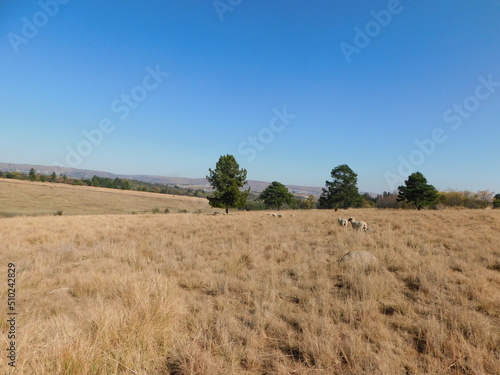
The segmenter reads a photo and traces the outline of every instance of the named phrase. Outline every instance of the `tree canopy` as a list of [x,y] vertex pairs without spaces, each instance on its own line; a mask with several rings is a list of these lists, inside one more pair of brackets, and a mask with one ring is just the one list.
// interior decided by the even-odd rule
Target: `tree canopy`
[[426,179],[421,172],[415,172],[408,177],[408,180],[405,180],[405,185],[398,186],[398,194],[397,201],[401,201],[413,203],[418,210],[420,210],[424,207],[431,206],[436,203],[438,196],[438,192],[433,185],[428,184]]
[[209,174],[206,178],[215,191],[208,197],[209,203],[212,207],[225,208],[227,214],[229,208],[240,208],[245,206],[250,190],[241,190],[246,183],[247,170],[240,168],[233,155],[226,155],[220,157],[214,170],[209,167]]
[[500,208],[500,194],[495,194],[494,198],[493,199],[493,208]]
[[36,170],[33,168],[31,168],[29,172],[29,180],[31,181],[35,181],[36,179]]
[[259,195],[259,199],[264,201],[265,205],[268,207],[275,207],[279,210],[281,206],[286,203],[290,205],[294,198],[293,194],[282,184],[276,181],[274,181]]
[[331,171],[331,176],[333,180],[325,182],[326,188],[323,188],[323,192],[318,202],[318,207],[323,209],[340,208],[346,209],[350,207],[360,205],[361,199],[357,186],[357,175],[348,165],[344,164],[338,166]]

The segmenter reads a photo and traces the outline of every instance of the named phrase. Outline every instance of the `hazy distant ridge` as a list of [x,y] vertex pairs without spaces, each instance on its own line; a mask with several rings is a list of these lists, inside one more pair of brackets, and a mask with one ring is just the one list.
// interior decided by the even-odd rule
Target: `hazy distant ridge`
[[[92,170],[78,169],[54,166],[47,166],[26,164],[0,163],[0,171],[8,172],[15,171],[24,173],[28,173],[32,167],[39,173],[48,175],[53,173],[65,175],[72,178],[80,178],[89,179],[94,176],[114,178],[131,179],[151,183],[206,188],[210,188],[208,181],[204,178],[171,177],[165,176],[143,175],[130,175],[114,174],[109,172]],[[322,187],[312,187],[296,185],[286,185],[293,193],[306,195],[310,194],[318,196],[322,193]],[[259,192],[265,189],[271,182],[248,180],[248,184],[253,192]]]

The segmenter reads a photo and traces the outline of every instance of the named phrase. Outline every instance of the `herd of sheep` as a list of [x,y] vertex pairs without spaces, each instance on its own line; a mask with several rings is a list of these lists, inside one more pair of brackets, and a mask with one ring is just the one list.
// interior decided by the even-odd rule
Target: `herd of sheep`
[[[359,221],[355,220],[352,216],[348,219],[338,218],[338,224],[342,227],[346,228],[350,222],[350,224],[354,231],[357,231],[362,230],[365,232],[369,230],[368,227],[367,223],[363,221]],[[271,216],[277,218],[282,218],[286,215],[282,213],[270,213]],[[227,215],[226,213],[214,212],[213,215],[218,215],[220,214]],[[291,217],[295,217],[294,213],[290,214]]]
[[363,221],[356,221],[352,216],[348,219],[338,218],[338,221],[339,225],[343,227],[347,227],[348,223],[351,223],[352,228],[356,231],[362,230],[366,232],[368,229],[367,223]]
[[[284,214],[281,214],[271,213],[271,216],[274,217],[283,218],[284,216]],[[292,214],[289,216],[294,217],[295,217],[295,214]]]
[[[342,227],[347,227],[350,222],[352,228],[356,231],[363,230],[364,232],[368,231],[368,226],[366,222],[362,221],[359,221],[355,220],[352,216],[348,219],[338,218],[338,224]],[[271,213],[270,215],[273,217],[282,218],[284,217],[284,214]],[[294,217],[295,215],[296,214],[292,214],[289,216]]]
[[[377,266],[379,261],[374,255],[367,251],[350,251],[338,259],[337,259],[336,263],[345,266],[349,266],[362,267],[365,269],[369,269]],[[358,221],[351,217],[348,219],[338,218],[338,223],[342,228],[347,228],[349,223],[355,232],[362,230],[366,232],[372,228],[369,229],[367,223],[363,221]],[[272,217],[279,218],[283,218],[285,214],[281,213],[269,213]],[[279,244],[280,248],[286,248],[287,246],[285,243]],[[289,216],[294,217],[295,215],[294,213]]]

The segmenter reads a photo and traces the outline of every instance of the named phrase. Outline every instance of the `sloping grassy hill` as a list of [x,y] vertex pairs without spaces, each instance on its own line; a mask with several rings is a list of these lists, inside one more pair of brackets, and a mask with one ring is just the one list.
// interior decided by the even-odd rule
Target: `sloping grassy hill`
[[64,215],[115,214],[145,213],[157,208],[161,213],[167,208],[172,214],[184,210],[191,212],[213,212],[205,198],[186,197],[152,193],[80,186],[75,186],[63,184],[34,182],[6,179],[0,179],[0,217],[25,215],[29,216],[36,215],[51,215],[58,211],[62,211]]

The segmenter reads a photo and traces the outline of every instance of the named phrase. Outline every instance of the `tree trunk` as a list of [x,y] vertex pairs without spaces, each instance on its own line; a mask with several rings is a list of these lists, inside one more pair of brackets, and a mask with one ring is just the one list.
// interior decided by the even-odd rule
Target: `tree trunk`
[[228,207],[226,207],[226,214],[228,214]]

